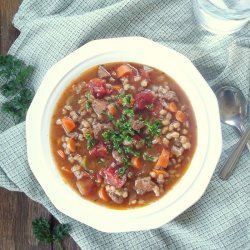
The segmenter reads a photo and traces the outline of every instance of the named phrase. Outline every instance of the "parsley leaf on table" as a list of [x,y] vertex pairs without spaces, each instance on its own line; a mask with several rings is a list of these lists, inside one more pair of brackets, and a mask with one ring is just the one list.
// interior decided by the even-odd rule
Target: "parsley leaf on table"
[[58,249],[63,249],[60,243],[60,242],[64,237],[69,235],[70,227],[68,224],[59,224],[57,225],[53,228],[51,228],[51,226],[47,220],[43,218],[37,218],[39,219],[35,219],[32,223],[32,226],[33,232],[37,240],[44,243],[56,243],[56,244],[58,247]]
[[27,81],[31,75],[33,71],[33,66],[25,66],[24,62],[11,55],[0,55],[0,75],[1,79],[0,86],[0,92],[7,100],[1,105],[1,110],[7,114],[11,115],[14,119],[15,123],[18,123],[24,120],[28,108],[33,98],[34,93],[32,89],[27,86]]

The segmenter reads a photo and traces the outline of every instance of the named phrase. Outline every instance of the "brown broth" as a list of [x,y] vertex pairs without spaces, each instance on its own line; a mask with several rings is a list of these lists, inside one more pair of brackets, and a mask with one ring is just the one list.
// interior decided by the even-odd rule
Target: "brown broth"
[[[166,171],[176,170],[179,177],[169,178],[167,183],[165,185],[165,191],[157,198],[153,192],[148,192],[142,195],[138,195],[139,199],[146,201],[142,204],[128,204],[127,202],[123,204],[117,204],[111,201],[110,202],[106,202],[100,199],[97,192],[97,187],[90,195],[83,197],[95,203],[117,209],[126,209],[134,207],[144,206],[157,200],[170,190],[180,179],[184,175],[188,168],[196,148],[196,139],[197,135],[196,126],[196,122],[193,110],[187,96],[178,84],[173,79],[155,68],[154,72],[150,73],[151,82],[147,88],[149,88],[153,85],[160,85],[164,82],[167,82],[170,89],[176,92],[179,98],[179,102],[187,107],[186,111],[189,115],[188,119],[190,124],[189,129],[188,137],[192,147],[183,153],[183,159],[182,166],[178,168],[174,168],[174,166],[169,166]],[[67,160],[60,157],[57,152],[61,148],[60,143],[61,145],[60,139],[65,133],[61,126],[56,125],[56,120],[62,117],[62,111],[68,98],[73,95],[75,95],[75,92],[71,86],[76,85],[84,81],[88,83],[90,79],[97,77],[97,66],[96,66],[84,72],[77,78],[71,82],[60,97],[55,107],[51,121],[51,129],[50,133],[52,154],[56,165],[64,180],[65,184],[70,185],[78,194],[79,192],[76,183],[76,178],[72,173],[62,170],[62,166],[70,171],[72,164]],[[86,142],[84,140],[77,148],[77,152],[82,155],[87,155],[88,153]],[[89,165],[92,170],[96,171],[103,167],[98,162],[96,159],[89,159]],[[104,65],[107,70],[111,71],[116,69],[120,65],[125,63],[110,63]],[[152,168],[153,163],[149,162],[144,162],[144,172],[142,176],[147,175]],[[109,155],[106,158],[107,165],[111,164],[113,156]],[[163,147],[160,145],[150,149],[149,152],[159,150]],[[71,105],[73,110],[77,110],[80,106],[75,102]],[[129,63],[134,67],[141,67],[141,64]],[[128,186],[129,190],[134,188],[132,182]],[[134,82],[135,89],[139,87],[139,83]],[[76,96],[76,100],[81,96],[80,95]]]

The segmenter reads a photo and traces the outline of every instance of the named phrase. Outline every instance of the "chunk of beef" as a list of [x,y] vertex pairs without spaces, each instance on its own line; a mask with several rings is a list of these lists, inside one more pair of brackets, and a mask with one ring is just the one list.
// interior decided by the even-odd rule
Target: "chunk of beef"
[[111,75],[104,67],[100,65],[98,68],[98,77],[101,78],[106,78],[111,77]]
[[137,130],[139,130],[145,126],[144,122],[143,121],[135,120],[132,122],[132,129]]
[[110,191],[112,192],[108,192],[108,194],[112,201],[118,204],[122,204],[124,200],[124,198],[123,197],[118,195],[114,192]]
[[97,115],[99,115],[103,113],[106,109],[108,104],[106,101],[102,100],[97,100],[97,99],[92,102],[92,107]]
[[151,177],[146,177],[142,178],[139,178],[135,180],[135,184],[134,188],[137,194],[142,195],[148,192],[149,192],[153,191],[157,197],[158,195],[159,197],[159,188],[151,179]]

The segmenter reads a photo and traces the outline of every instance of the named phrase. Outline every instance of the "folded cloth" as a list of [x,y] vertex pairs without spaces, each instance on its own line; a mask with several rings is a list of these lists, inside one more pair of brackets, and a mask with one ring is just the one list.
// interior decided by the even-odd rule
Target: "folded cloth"
[[[24,0],[21,5],[14,19],[14,26],[21,31],[20,35],[11,48],[9,53],[23,60],[28,64],[36,66],[31,82],[36,90],[47,70],[60,59],[87,42],[95,39],[126,36],[142,36],[166,45],[186,55],[195,65],[210,85],[221,84],[231,84],[240,88],[247,97],[249,93],[250,83],[250,28],[249,24],[236,34],[224,37],[212,35],[199,27],[194,18],[192,10],[192,1],[172,0],[108,0],[104,1],[96,0]],[[71,235],[82,249],[209,249],[250,249],[249,229],[250,207],[249,201],[250,187],[250,161],[249,152],[245,150],[232,177],[226,182],[219,179],[218,172],[231,151],[233,146],[238,140],[239,136],[233,128],[222,124],[223,140],[223,153],[209,186],[202,198],[194,205],[173,221],[158,229],[138,232],[110,234],[99,232],[64,215],[54,207],[34,177],[27,162],[25,132],[25,122],[15,126],[10,118],[0,112],[0,185],[10,190],[16,190],[24,192],[32,199],[42,204],[62,223],[69,223],[72,228]],[[0,96],[0,103],[4,101],[4,97]]]

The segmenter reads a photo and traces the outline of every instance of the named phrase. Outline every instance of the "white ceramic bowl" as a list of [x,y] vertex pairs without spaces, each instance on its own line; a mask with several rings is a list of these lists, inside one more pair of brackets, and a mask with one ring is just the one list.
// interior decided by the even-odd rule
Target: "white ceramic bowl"
[[[32,171],[45,192],[56,208],[65,214],[83,223],[101,231],[110,232],[121,232],[151,229],[159,227],[172,220],[196,202],[202,196],[211,178],[221,153],[222,141],[218,107],[216,98],[206,82],[191,62],[183,55],[171,49],[147,39],[138,37],[127,37],[92,41],[86,44],[61,60],[49,69],[42,82],[27,113],[26,128],[28,160]],[[197,125],[197,148],[188,171],[174,187],[171,191],[157,201],[145,207],[125,210],[116,210],[97,205],[81,197],[69,186],[65,184],[54,162],[50,148],[50,123],[53,110],[58,99],[68,84],[86,70],[96,65],[111,62],[124,62],[134,62],[152,66],[166,73],[174,79],[186,93],[190,100],[196,117]]]

